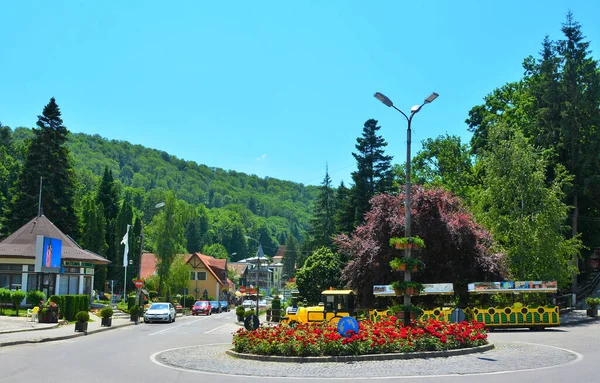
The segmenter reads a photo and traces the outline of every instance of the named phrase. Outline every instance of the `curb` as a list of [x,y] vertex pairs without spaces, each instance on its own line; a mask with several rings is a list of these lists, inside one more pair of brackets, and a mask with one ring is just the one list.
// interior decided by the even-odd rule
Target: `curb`
[[34,328],[23,329],[15,330],[0,331],[0,334],[4,334],[17,333],[24,332],[39,331],[57,328],[60,327],[60,324],[56,324],[56,325],[46,327]]
[[430,358],[446,357],[486,352],[495,348],[494,344],[491,343],[487,345],[470,348],[450,350],[421,352],[397,353],[341,356],[304,357],[298,356],[273,356],[259,355],[240,353],[230,350],[224,351],[227,355],[241,359],[253,360],[267,362],[314,363],[335,362],[370,361],[379,361],[405,359]]
[[[68,335],[53,337],[42,338],[34,340],[23,340],[11,341],[0,343],[0,348],[5,347],[23,344],[36,343],[44,343],[48,342],[68,339],[95,334],[120,328],[135,325],[134,321],[129,323],[117,326],[105,327],[90,331],[87,332],[87,334],[79,332]],[[30,329],[26,331],[31,331]]]

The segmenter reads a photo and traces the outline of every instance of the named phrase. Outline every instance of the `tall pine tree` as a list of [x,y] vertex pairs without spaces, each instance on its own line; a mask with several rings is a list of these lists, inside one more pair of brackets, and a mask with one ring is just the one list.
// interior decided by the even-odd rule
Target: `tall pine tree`
[[335,192],[331,185],[331,180],[328,173],[328,169],[326,167],[326,173],[313,207],[313,217],[310,222],[309,234],[311,235],[312,247],[316,249],[324,246],[329,247],[332,242],[332,236],[335,232],[335,213],[336,209]]
[[76,190],[76,179],[69,151],[66,145],[68,132],[62,121],[60,110],[54,98],[51,98],[49,103],[44,107],[42,115],[38,116],[37,127],[32,130],[34,136],[28,143],[27,152],[22,171],[17,182],[16,190],[11,202],[6,224],[9,231],[13,232],[37,215],[39,206],[38,200],[40,189],[40,178],[43,178],[42,206],[41,212],[53,222],[64,233],[76,238],[79,234],[77,217],[74,210],[74,197]]
[[[102,256],[106,258],[106,254],[108,247],[105,239],[106,223],[104,215],[104,208],[101,202],[96,202],[96,198],[90,194],[84,197],[82,205],[82,218],[80,242],[81,246],[86,249]],[[95,268],[94,279],[94,288],[102,291],[105,289],[105,285],[107,274],[107,265],[99,265]]]
[[391,162],[393,157],[384,154],[384,149],[387,145],[386,141],[377,134],[381,127],[377,125],[377,120],[369,119],[364,124],[362,137],[357,138],[356,153],[352,153],[357,162],[357,171],[352,173],[352,177],[354,184],[353,190],[356,206],[355,224],[360,224],[364,222],[364,214],[370,210],[370,200],[375,194],[392,192],[393,176]]
[[[104,216],[106,221],[105,240],[108,246],[105,257],[112,262],[108,266],[107,279],[112,280],[116,280],[117,255],[119,247],[116,239],[115,226],[118,210],[118,195],[113,176],[111,171],[106,167],[100,184],[98,188],[97,197],[97,203],[102,205],[104,209]],[[121,238],[119,238],[120,243]]]

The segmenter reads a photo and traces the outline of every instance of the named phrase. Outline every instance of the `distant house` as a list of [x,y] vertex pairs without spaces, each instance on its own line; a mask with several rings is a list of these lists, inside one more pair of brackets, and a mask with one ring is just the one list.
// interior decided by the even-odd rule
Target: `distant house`
[[[229,300],[230,292],[234,290],[233,284],[227,277],[227,259],[219,259],[196,252],[196,253],[185,255],[178,255],[185,258],[185,262],[190,266],[190,276],[188,286],[188,295],[192,295],[197,299],[204,299],[204,297],[212,297],[218,300]],[[158,261],[155,254],[149,253],[142,254],[141,277],[144,279],[156,274]]]
[[[99,255],[82,248],[70,237],[62,232],[46,216],[42,215],[34,218],[9,236],[0,243],[0,288],[7,288],[11,290],[22,290],[26,292],[32,290],[43,291],[46,295],[83,294],[89,295],[91,300],[94,282],[94,268],[99,265],[106,265],[111,262]],[[62,241],[61,262],[57,272],[35,272],[37,235],[57,239]]]

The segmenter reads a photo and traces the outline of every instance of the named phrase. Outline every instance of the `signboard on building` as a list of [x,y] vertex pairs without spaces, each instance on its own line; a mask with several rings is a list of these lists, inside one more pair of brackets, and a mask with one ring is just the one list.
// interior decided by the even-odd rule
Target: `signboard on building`
[[503,282],[476,282],[468,284],[468,291],[471,293],[502,293],[513,292],[517,293],[524,292],[538,292],[542,293],[555,292],[557,291],[557,281],[505,281]]
[[87,262],[73,261],[63,261],[62,264],[63,267],[81,267],[94,268],[95,265],[91,263]]
[[62,240],[46,236],[38,235],[36,238],[36,254],[34,272],[60,273],[62,257]]
[[[452,283],[440,283],[436,284],[423,284],[424,290],[420,295],[438,295],[453,294],[454,292]],[[389,285],[373,285],[373,294],[376,296],[395,296],[396,294],[393,288]]]

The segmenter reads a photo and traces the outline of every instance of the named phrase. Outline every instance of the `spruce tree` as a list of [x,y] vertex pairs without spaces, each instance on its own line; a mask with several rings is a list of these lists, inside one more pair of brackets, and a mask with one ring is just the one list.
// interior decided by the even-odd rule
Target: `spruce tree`
[[42,201],[41,212],[53,222],[64,233],[76,238],[79,232],[77,217],[74,210],[74,197],[76,190],[76,181],[69,150],[66,145],[68,132],[61,118],[61,112],[53,97],[44,108],[42,115],[38,116],[37,127],[33,129],[33,138],[29,141],[22,171],[19,177],[6,222],[9,231],[13,232],[37,215],[39,206],[38,200],[40,189],[40,179],[43,178]]
[[370,200],[375,194],[391,192],[393,184],[393,177],[391,163],[393,157],[384,154],[384,149],[387,145],[386,141],[377,134],[381,127],[377,125],[377,120],[369,119],[364,124],[362,137],[357,138],[356,153],[352,153],[357,162],[357,171],[352,173],[352,177],[354,184],[353,190],[356,206],[356,213],[355,220],[356,224],[361,224],[364,220],[364,214],[370,210]]
[[[112,263],[108,265],[107,279],[111,280],[115,280],[115,274],[117,262],[117,254],[119,247],[116,241],[115,225],[118,209],[118,196],[112,173],[106,166],[100,185],[99,184],[96,202],[104,207],[104,215],[106,222],[105,237],[105,241],[108,246],[105,256]],[[122,237],[118,239],[120,243]]]
[[356,209],[353,197],[354,195],[353,190],[346,187],[343,181],[341,181],[339,186],[336,191],[336,205],[337,207],[335,217],[336,233],[344,233],[349,234],[354,230],[355,226]]
[[285,253],[283,259],[283,269],[282,273],[285,280],[288,280],[295,277],[296,264],[298,256],[298,250],[299,252],[298,244],[293,234],[290,232],[287,239],[285,243]]
[[325,246],[330,246],[332,242],[332,236],[335,232],[335,208],[336,210],[335,191],[331,185],[331,180],[328,173],[328,169],[326,167],[326,173],[322,183],[319,189],[319,193],[313,207],[313,217],[310,222],[309,234],[311,235],[313,249],[315,249]]
[[[106,254],[108,246],[105,240],[106,222],[104,215],[104,208],[101,202],[97,203],[95,197],[90,194],[84,196],[82,212],[81,237],[80,245],[87,250],[91,251],[106,258]],[[107,265],[99,265],[95,267],[94,280],[94,289],[103,291],[105,288],[105,283],[107,275]]]

